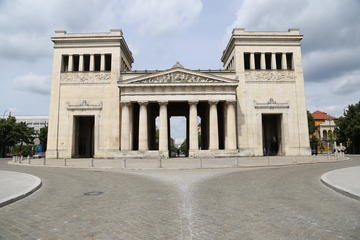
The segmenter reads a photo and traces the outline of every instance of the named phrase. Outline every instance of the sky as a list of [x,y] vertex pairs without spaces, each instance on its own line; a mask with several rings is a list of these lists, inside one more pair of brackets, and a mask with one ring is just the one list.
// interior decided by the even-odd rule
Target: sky
[[132,69],[168,69],[178,61],[188,69],[222,69],[220,58],[233,28],[238,27],[253,31],[285,31],[289,28],[299,28],[304,37],[302,44],[302,49],[307,107],[310,111],[320,110],[339,117],[348,105],[360,101],[360,0],[249,0],[118,0],[0,0],[0,115],[6,115],[10,112],[14,115],[47,115],[49,107],[50,78],[52,65],[52,43],[49,38],[54,35],[54,30],[65,30],[69,32],[106,32],[112,29],[122,29],[126,40],[133,54],[135,61]]

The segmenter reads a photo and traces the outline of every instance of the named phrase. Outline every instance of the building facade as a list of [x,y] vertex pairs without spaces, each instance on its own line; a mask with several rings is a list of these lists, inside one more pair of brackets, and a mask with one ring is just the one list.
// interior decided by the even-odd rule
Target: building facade
[[[63,31],[56,31],[53,38],[54,48],[47,158],[91,157],[100,158],[132,157],[150,157],[169,156],[170,123],[169,119],[173,116],[185,116],[187,121],[186,136],[189,157],[206,156],[222,156],[309,155],[310,151],[305,102],[303,72],[301,58],[301,40],[303,36],[295,29],[290,29],[286,32],[249,32],[242,29],[234,29],[221,59],[224,69],[220,70],[190,70],[177,63],[167,70],[133,70],[132,65],[134,60],[124,38],[121,30],[112,30],[108,33],[86,34],[70,34]],[[156,121],[158,121],[158,137],[156,133]]]
[[318,151],[319,152],[327,152],[332,151],[333,148],[336,141],[336,136],[335,132],[336,126],[335,120],[337,120],[337,118],[327,114],[328,113],[320,111],[316,111],[312,113],[312,116],[315,122],[315,127],[316,125],[317,129],[314,134],[319,140]]

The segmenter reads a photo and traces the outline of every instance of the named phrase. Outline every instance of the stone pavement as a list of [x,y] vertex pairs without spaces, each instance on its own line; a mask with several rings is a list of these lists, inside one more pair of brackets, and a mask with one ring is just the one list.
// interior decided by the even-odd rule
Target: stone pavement
[[322,184],[319,180],[321,175],[331,170],[360,165],[360,156],[347,161],[334,161],[327,163],[306,164],[260,168],[230,168],[175,170],[171,169],[133,170],[125,171],[121,168],[101,169],[85,169],[29,166],[25,164],[7,164],[7,160],[0,160],[0,169],[30,173],[40,177],[44,185],[35,193],[24,199],[0,208],[0,239],[19,239],[23,240],[54,239],[64,240],[77,239],[102,239],[147,240],[190,239],[205,240],[266,239],[270,240],[289,239],[295,240],[312,239],[336,240],[341,239],[360,240],[360,202],[337,193]]
[[38,189],[41,185],[41,179],[35,176],[28,174],[19,172],[7,171],[0,171],[0,207],[4,206],[27,196]]
[[360,166],[355,166],[357,167],[353,167],[338,169],[328,172],[322,175],[321,178],[322,182],[333,189],[350,197],[360,200]]
[[128,159],[124,158],[114,159],[83,159],[85,158],[77,159],[24,159],[21,161],[13,159],[9,164],[16,164],[36,166],[60,167],[75,168],[84,168],[107,169],[128,169],[132,170],[143,169],[191,169],[206,168],[210,169],[215,168],[225,168],[248,167],[279,166],[316,163],[323,162],[331,162],[347,160],[350,158],[344,157],[337,157],[333,155],[318,155],[316,156],[293,156],[285,157],[281,156],[265,157],[253,157],[221,158],[181,158],[159,159]]

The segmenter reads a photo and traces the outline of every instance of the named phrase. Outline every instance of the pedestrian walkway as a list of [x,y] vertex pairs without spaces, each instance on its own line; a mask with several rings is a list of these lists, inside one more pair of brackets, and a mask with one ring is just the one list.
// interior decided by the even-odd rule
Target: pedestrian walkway
[[0,207],[4,206],[27,196],[38,189],[41,185],[41,179],[35,176],[29,174],[17,172],[9,171],[0,171]]
[[360,166],[356,166],[358,167],[352,167],[334,170],[326,173],[321,176],[321,180],[324,184],[337,191],[350,197],[360,200]]
[[330,155],[319,155],[315,156],[289,156],[259,157],[206,158],[181,158],[159,159],[131,159],[127,158],[111,159],[93,159],[89,158],[85,159],[22,159],[24,160],[14,159],[8,163],[12,164],[18,164],[36,166],[61,167],[76,168],[87,168],[110,169],[175,169],[220,168],[249,167],[281,166],[285,165],[308,164],[322,162],[332,162],[345,160],[349,158]]

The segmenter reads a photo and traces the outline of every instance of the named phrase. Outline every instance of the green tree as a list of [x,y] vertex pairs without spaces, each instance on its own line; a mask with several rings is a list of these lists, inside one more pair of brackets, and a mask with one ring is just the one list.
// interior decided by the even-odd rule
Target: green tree
[[42,128],[41,128],[39,133],[38,136],[38,137],[40,141],[40,143],[43,147],[43,151],[46,151],[47,147],[47,143],[48,127],[46,126]]
[[15,117],[9,116],[8,118],[0,119],[0,157],[4,157],[7,152],[17,144],[19,144],[19,153],[23,152],[22,151],[23,144],[29,145],[27,144],[32,144],[35,136],[34,128],[30,128],[23,122],[17,123]]
[[315,125],[315,121],[312,116],[310,112],[308,111],[307,110],[308,126],[309,135],[312,135],[317,129],[317,127]]
[[4,157],[7,152],[8,152],[10,147],[14,146],[18,141],[18,136],[16,133],[16,120],[14,117],[10,116],[8,118],[4,118],[0,119],[0,157]]
[[185,139],[182,144],[181,144],[179,148],[181,152],[185,154],[186,156],[188,153],[188,144],[187,139]]
[[335,131],[337,140],[342,143],[346,143],[347,151],[349,153],[357,154],[360,153],[360,100],[358,103],[349,105],[344,112],[343,116],[339,118],[336,122],[336,129]]

